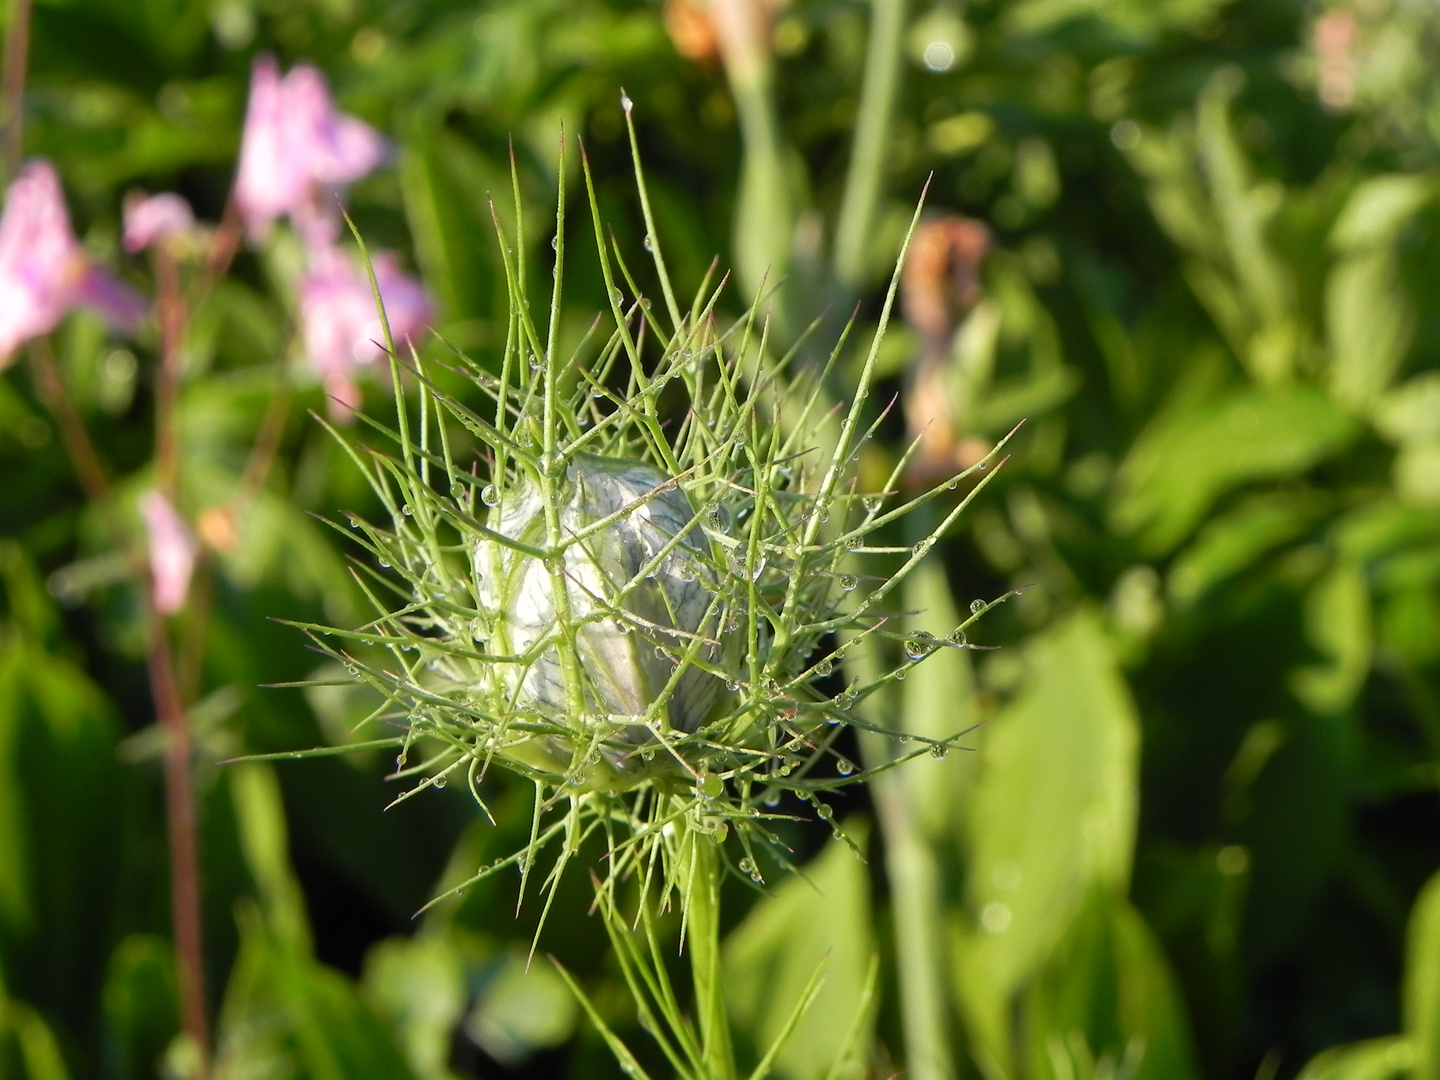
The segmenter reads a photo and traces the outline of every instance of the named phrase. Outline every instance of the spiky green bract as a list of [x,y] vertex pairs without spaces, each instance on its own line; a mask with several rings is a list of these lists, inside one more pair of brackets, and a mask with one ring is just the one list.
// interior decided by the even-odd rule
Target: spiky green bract
[[[464,776],[472,788],[496,764],[526,777],[536,785],[534,824],[528,849],[481,873],[517,864],[527,873],[545,848],[557,844],[554,878],[587,835],[605,836],[609,881],[639,869],[647,883],[658,866],[666,891],[681,879],[676,859],[697,834],[736,838],[734,866],[759,880],[753,845],[774,841],[768,825],[783,792],[793,792],[829,820],[825,791],[864,777],[831,750],[856,701],[940,647],[966,647],[962,626],[951,639],[909,639],[901,666],[870,685],[837,682],[847,648],[886,631],[887,598],[993,472],[957,502],[952,481],[907,501],[895,494],[905,457],[882,490],[862,492],[856,475],[861,451],[880,420],[863,425],[879,333],[848,403],[832,407],[826,395],[840,356],[798,369],[773,353],[756,307],[728,325],[715,314],[722,287],[705,282],[688,311],[679,311],[655,242],[648,241],[668,311],[660,315],[605,238],[589,189],[601,267],[610,295],[610,331],[563,357],[557,346],[566,229],[561,188],[549,329],[543,338],[531,320],[524,273],[500,229],[510,303],[509,334],[497,373],[460,356],[456,366],[476,388],[468,403],[439,389],[424,366],[392,357],[397,393],[407,366],[418,381],[419,412],[413,422],[401,395],[397,422],[390,453],[344,445],[369,478],[390,520],[352,523],[355,538],[381,567],[356,573],[377,607],[374,621],[354,631],[309,626],[316,642],[384,696],[376,720],[404,719],[397,775],[419,779],[412,791]],[[885,547],[876,539],[908,511],[934,501],[938,526],[914,549]],[[891,567],[888,576],[865,576],[871,562]],[[882,333],[896,292],[893,281],[879,327]],[[943,752],[953,738],[913,750]]]

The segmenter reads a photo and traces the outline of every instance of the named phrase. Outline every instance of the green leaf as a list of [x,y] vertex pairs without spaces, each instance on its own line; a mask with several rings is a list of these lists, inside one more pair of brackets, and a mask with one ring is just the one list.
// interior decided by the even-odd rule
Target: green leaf
[[1025,1023],[1030,1062],[1027,1075],[1045,1079],[1104,1075],[1103,1061],[1116,1063],[1115,1073],[1139,1080],[1186,1080],[1199,1076],[1183,1002],[1160,948],[1140,915],[1126,901],[1109,899],[1102,890],[1094,890],[1080,918],[1051,957],[1026,998]]
[[1373,177],[1355,188],[1328,238],[1339,256],[1326,281],[1326,325],[1332,389],[1340,400],[1359,407],[1369,405],[1388,385],[1400,367],[1413,335],[1414,314],[1399,281],[1396,244],[1402,229],[1434,195],[1435,185],[1432,178],[1415,175],[1394,175]]
[[0,987],[0,1075],[17,1080],[70,1080],[56,1037],[38,1012],[21,1002],[7,996]]
[[109,701],[81,670],[20,638],[0,631],[0,964],[13,992],[52,1015],[72,1015],[95,1001],[104,961],[112,945],[110,920],[97,917],[116,896],[133,806],[116,754],[120,724]]
[[440,128],[417,121],[408,132],[400,163],[406,217],[414,237],[416,255],[428,287],[433,290],[448,320],[479,319],[495,313],[495,234],[487,213],[488,192],[505,190],[509,185],[502,172],[492,168],[468,142]]
[[1122,895],[1130,872],[1137,808],[1138,721],[1112,649],[1095,614],[1085,609],[1037,637],[1027,648],[1022,692],[986,729],[968,825],[970,849],[966,918],[957,937],[957,992],[974,1036],[985,1054],[1006,1068],[1013,996],[1053,952],[1093,886]]
[[1175,558],[1169,574],[1168,589],[1171,599],[1178,605],[1187,606],[1201,600],[1216,587],[1247,569],[1268,552],[1298,536],[1316,518],[1316,509],[1303,500],[1279,495],[1268,495],[1249,500],[1208,521],[1194,541]]
[[527,951],[518,949],[507,954],[491,970],[475,1004],[465,1021],[466,1032],[494,1059],[513,1066],[523,1062],[537,1051],[561,1045],[571,1036],[578,1018],[577,1001],[554,966],[543,963],[530,964]]
[[422,933],[412,938],[390,938],[375,946],[367,956],[364,982],[367,996],[398,1031],[399,1040],[416,1075],[424,1080],[449,1080],[451,1045],[455,1030],[464,1013],[466,995],[464,958],[459,943],[446,934]]
[[1310,1061],[1299,1074],[1297,1080],[1397,1080],[1414,1075],[1410,1071],[1413,1055],[1410,1045],[1404,1038],[1387,1036],[1325,1051]]
[[1412,912],[1409,929],[1403,999],[1404,1026],[1413,1054],[1413,1075],[1418,1078],[1440,1075],[1440,874],[1436,874],[1422,890]]
[[274,770],[268,765],[252,761],[229,766],[227,772],[241,849],[258,891],[268,930],[272,937],[300,954],[310,950],[310,933],[303,895],[290,864],[284,808]]
[[236,907],[242,942],[226,992],[216,1039],[216,1075],[243,1071],[249,1075],[287,1076],[302,1080],[404,1080],[414,1077],[388,1029],[362,1000],[357,988],[348,978],[271,938],[257,909],[245,900]]
[[1306,638],[1323,659],[1322,663],[1301,667],[1290,672],[1291,686],[1297,697],[1315,713],[1334,713],[1348,707],[1369,675],[1373,642],[1371,597],[1364,567],[1356,562],[1340,559],[1310,589],[1303,604]]
[[159,1062],[179,1028],[179,1013],[175,981],[175,958],[169,943],[156,935],[136,934],[125,939],[110,957],[103,993],[103,1006],[106,1040],[106,1075],[119,1080],[147,1080],[157,1074]]
[[1356,425],[1325,394],[1310,388],[1298,387],[1278,392],[1246,391],[1158,418],[1138,438],[1121,469],[1116,497],[1111,509],[1111,526],[1120,534],[1133,536],[1144,552],[1160,555],[1174,548],[1193,530],[1217,498],[1241,484],[1299,475],[1339,448],[1356,431]]
[[[870,915],[868,871],[846,844],[835,839],[805,871],[782,882],[769,897],[760,900],[724,943],[724,990],[741,1059],[747,1049],[752,1061],[767,1050],[786,1023],[818,966],[824,964],[825,982],[776,1058],[774,1074],[792,1080],[824,1080],[844,1042],[840,1035],[859,1025],[867,1026],[852,1051],[860,1062],[868,1060],[872,1017],[862,1014],[867,970],[875,945]],[[864,849],[864,836],[851,836]]]

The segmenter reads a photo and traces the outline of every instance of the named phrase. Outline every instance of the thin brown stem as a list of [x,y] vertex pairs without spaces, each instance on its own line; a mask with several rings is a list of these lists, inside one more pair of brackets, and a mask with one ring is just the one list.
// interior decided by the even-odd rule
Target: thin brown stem
[[179,457],[176,430],[176,410],[178,399],[181,351],[186,321],[186,308],[181,292],[178,268],[174,257],[162,243],[156,247],[155,264],[157,291],[156,309],[160,332],[161,344],[156,386],[156,444],[155,451],[157,482],[162,493],[173,502],[178,484]]
[[159,720],[166,735],[165,748],[166,807],[171,863],[171,893],[173,930],[177,952],[183,1029],[193,1042],[199,1057],[197,1080],[205,1080],[209,1072],[209,1034],[205,1000],[198,853],[191,774],[191,749],[188,725],[171,658],[170,645],[163,619],[152,607],[150,613],[152,632],[148,666],[151,689]]
[[113,517],[113,507],[110,482],[100,458],[64,383],[48,339],[38,338],[31,342],[28,351],[37,394],[55,419],[64,445],[79,480],[90,499]]
[[226,204],[220,223],[214,233],[203,270],[190,298],[192,309],[198,307],[228,270],[243,238],[243,227],[233,193]]
[[279,448],[287,422],[290,400],[289,392],[283,392],[271,398],[269,402],[244,472],[235,501],[239,504],[247,503],[255,498],[267,478]]
[[23,102],[26,80],[32,9],[32,0],[12,0],[4,51],[3,68],[0,72],[0,97],[3,101],[4,127],[4,160],[7,178],[13,179],[18,172],[23,158]]

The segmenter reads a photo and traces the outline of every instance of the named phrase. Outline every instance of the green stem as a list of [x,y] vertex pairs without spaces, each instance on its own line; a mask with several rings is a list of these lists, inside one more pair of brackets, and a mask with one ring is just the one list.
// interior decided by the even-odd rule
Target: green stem
[[701,1036],[703,1076],[708,1080],[734,1080],[735,1070],[727,1011],[723,991],[720,939],[720,871],[716,843],[711,837],[692,829],[689,833],[688,854],[683,870],[687,897],[686,938],[695,991],[695,1007]]
[[770,51],[768,27],[758,5],[747,0],[716,0],[712,7],[722,54],[736,107],[744,145],[744,155],[735,215],[734,237],[735,261],[742,289],[754,295],[765,281],[777,281],[786,273],[794,229],[785,151],[775,102],[773,61]]
[[[886,869],[890,884],[908,1076],[912,1080],[949,1080],[956,1075],[948,1038],[946,980],[943,950],[936,945],[946,939],[940,896],[940,869],[934,848],[917,824],[902,774],[897,770],[877,776],[872,783],[872,796],[886,844]],[[867,768],[878,763],[867,745],[865,754]],[[885,741],[872,733],[865,736],[865,742]]]
[[888,131],[900,80],[906,0],[874,0],[861,100],[835,240],[834,272],[838,283],[848,292],[854,292],[862,283],[885,171]]
[[[886,870],[890,888],[906,1062],[909,1080],[950,1080],[957,1075],[949,1038],[950,1018],[945,951],[936,944],[947,940],[941,890],[942,870],[936,832],[946,823],[927,803],[943,796],[933,779],[896,769],[877,776],[871,783],[871,793],[886,850]],[[870,701],[871,720],[914,733],[933,737],[913,708],[904,707],[899,683],[894,683]],[[846,656],[862,683],[882,677],[885,666],[878,639],[871,638]],[[858,732],[866,769],[879,767],[894,758],[896,746],[888,737],[864,730]],[[905,605],[914,611],[934,604],[934,582],[927,583],[925,569],[905,582]],[[924,535],[926,512],[906,523],[912,535]]]

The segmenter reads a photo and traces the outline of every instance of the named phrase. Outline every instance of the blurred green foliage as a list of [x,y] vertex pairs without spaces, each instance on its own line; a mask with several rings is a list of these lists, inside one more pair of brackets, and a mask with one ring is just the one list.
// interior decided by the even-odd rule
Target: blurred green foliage
[[[697,284],[713,256],[735,270],[736,312],[769,271],[778,337],[858,304],[864,331],[926,177],[928,214],[965,213],[992,229],[977,299],[946,332],[939,368],[954,441],[989,443],[1026,417],[1017,452],[905,600],[915,626],[1013,586],[1033,586],[982,624],[984,652],[947,653],[871,707],[918,735],[978,727],[970,754],[919,762],[847,805],[869,864],[798,822],[789,834],[809,880],[771,873],[768,894],[729,881],[726,986],[741,1055],[759,1053],[823,957],[830,978],[777,1064],[781,1076],[1188,1077],[1424,1078],[1440,1075],[1440,366],[1440,324],[1427,299],[1440,282],[1439,12],[1399,0],[872,0],[792,0],[774,11],[751,68],[678,53],[677,8],[634,0],[41,0],[34,11],[25,148],[57,162],[87,248],[113,261],[125,191],[180,190],[212,222],[223,214],[254,52],[319,63],[343,104],[394,139],[394,163],[354,187],[351,212],[372,243],[407,250],[439,303],[444,339],[484,359],[504,345],[505,294],[487,196],[507,192],[511,151],[524,193],[527,274],[545,280],[560,130],[582,137],[620,250],[643,246],[619,90],[631,96],[661,240],[676,279]],[[176,619],[197,742],[209,996],[223,1077],[609,1076],[618,1070],[548,964],[526,965],[538,913],[498,878],[412,920],[426,899],[523,843],[531,813],[527,791],[487,779],[494,828],[454,790],[397,804],[374,752],[274,766],[217,764],[236,755],[343,743],[374,704],[348,686],[260,687],[333,676],[277,618],[360,621],[344,540],[315,520],[370,508],[366,485],[304,408],[324,408],[294,337],[296,252],[281,238],[242,257],[193,317],[183,357],[181,508],[190,519],[236,498],[268,409],[287,417],[273,470],[239,515],[234,548],[207,554],[191,608]],[[0,377],[0,1075],[33,1078],[184,1075],[169,932],[158,742],[144,674],[144,624],[123,535],[83,495],[23,364]],[[79,315],[55,335],[56,356],[116,484],[126,530],[149,468],[155,335],[122,344]],[[585,985],[606,1022],[646,1049],[583,881],[562,888],[540,944]],[[566,337],[578,343],[603,294],[583,229],[570,237]],[[923,332],[896,329],[882,354],[897,393],[912,394]],[[874,467],[893,461],[903,436],[892,423]],[[149,289],[144,261],[119,259],[123,276]]]

